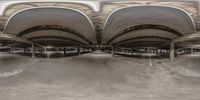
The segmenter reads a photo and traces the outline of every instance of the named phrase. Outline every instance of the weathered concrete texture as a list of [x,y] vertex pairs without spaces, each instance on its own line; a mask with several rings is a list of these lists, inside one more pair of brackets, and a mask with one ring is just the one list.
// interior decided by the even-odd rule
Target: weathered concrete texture
[[[92,24],[87,18],[86,16],[78,12],[71,9],[57,8],[53,8],[49,7],[51,8],[40,8],[27,10],[15,15],[15,17],[12,17],[4,30],[5,33],[9,33],[16,34],[20,35],[20,33],[27,34],[31,32],[37,31],[38,29],[38,26],[37,28],[33,28],[33,27],[42,25],[42,28],[39,28],[40,29],[49,29],[49,30],[53,28],[54,30],[59,29],[63,31],[65,30],[69,32],[68,33],[74,34],[81,37],[86,38],[86,40],[90,40],[91,43],[95,44],[96,42],[96,36],[95,31]],[[53,25],[53,27],[46,26],[44,25]],[[30,18],[25,20],[24,17],[28,18]],[[66,17],[70,19],[66,20]],[[82,26],[80,27],[76,27],[80,25]],[[27,33],[27,31],[24,31],[28,29],[29,29]],[[50,36],[52,35],[48,35],[46,36]],[[31,19],[31,22],[30,21],[30,20],[28,20]],[[57,32],[56,32],[57,34],[59,33]]]
[[[130,58],[119,56],[112,57],[110,54],[106,54],[99,52],[94,52],[94,53],[71,57],[67,58],[55,59],[38,59],[34,60],[30,58],[18,56],[13,56],[5,54],[1,54],[0,59],[0,99],[3,100],[45,100],[105,100],[133,100],[131,99],[140,100],[196,100],[200,99],[199,93],[200,91],[200,80],[199,76],[193,75],[191,73],[190,77],[185,71],[181,70],[174,70],[181,60],[186,58],[178,58],[174,64],[174,66],[170,66],[168,59],[152,59],[152,67],[149,66],[149,59]],[[179,67],[180,69],[189,70],[193,73],[200,74],[197,67],[199,66],[198,60],[195,60],[196,65],[191,70],[187,67]],[[6,75],[5,73],[16,72],[14,71],[20,69],[24,69],[20,73],[16,73],[12,75]],[[1,75],[4,73],[5,75]]]
[[[102,29],[104,23],[109,14],[115,10],[123,7],[143,5],[153,5],[164,6],[168,6],[175,7],[183,9],[189,13],[190,13],[193,18],[197,18],[198,16],[198,2],[196,1],[186,1],[184,2],[180,0],[180,1],[175,0],[177,1],[154,0],[139,0],[141,1],[135,0],[122,0],[124,1],[118,0],[91,0],[93,2],[95,1],[100,2],[102,2],[98,4],[101,4],[102,8],[99,9],[102,11],[95,13],[94,13],[92,9],[89,7],[85,5],[73,3],[66,3],[62,2],[61,4],[58,0],[58,3],[52,3],[50,2],[42,3],[41,0],[40,1],[40,3],[35,2],[23,3],[14,4],[9,6],[4,12],[4,17],[7,16],[7,17],[4,23],[5,23],[9,17],[17,11],[18,11],[29,8],[36,7],[45,7],[49,6],[56,7],[64,7],[71,8],[79,10],[87,15],[93,22],[96,29],[98,30],[99,28]],[[86,1],[90,1],[90,0],[84,0]],[[31,1],[33,0],[28,0]],[[67,0],[69,1],[71,0]],[[4,25],[6,24],[2,24]]]
[[[130,7],[122,9],[119,10],[115,12],[110,16],[105,25],[104,30],[102,37],[102,42],[105,43],[112,39],[114,37],[121,35],[123,35],[129,32],[133,32],[138,30],[138,28],[141,29],[147,28],[147,26],[142,26],[135,29],[130,27],[144,25],[148,25],[148,28],[151,28],[150,27],[158,30],[166,30],[166,28],[164,29],[159,29],[159,28],[164,26],[170,28],[177,31],[182,34],[194,33],[196,30],[195,31],[195,26],[192,19],[185,13],[182,11],[178,9],[166,7],[156,6],[137,6],[135,7]],[[160,26],[151,26],[152,24],[155,25],[162,25]],[[148,34],[148,29],[145,35]],[[173,33],[177,33],[175,32],[170,32]],[[160,31],[158,34],[161,33]]]

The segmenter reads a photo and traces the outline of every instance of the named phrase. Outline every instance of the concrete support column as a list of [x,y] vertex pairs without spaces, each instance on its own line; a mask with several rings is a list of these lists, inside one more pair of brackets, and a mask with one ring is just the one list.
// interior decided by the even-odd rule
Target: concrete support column
[[157,48],[156,50],[156,54],[159,55],[159,52]]
[[45,56],[46,54],[47,59],[49,59],[49,54],[47,52],[47,48],[45,46],[44,51]]
[[26,52],[26,48],[24,46],[23,51],[25,55]]
[[112,46],[111,49],[112,56],[114,56],[114,46]]
[[133,48],[131,48],[131,56],[133,56]]
[[78,55],[80,55],[81,54],[80,49],[80,45],[79,47],[78,45],[77,50]]
[[11,47],[10,50],[11,48],[10,53],[13,54],[13,49],[15,48]]
[[173,42],[171,42],[170,45],[170,61],[173,62],[175,57],[175,47]]
[[184,55],[186,53],[186,49],[184,47],[183,49]]
[[161,49],[161,52],[164,56],[164,49]]
[[59,48],[56,48],[56,52],[59,53]]
[[64,48],[64,55],[66,55],[66,48]]
[[41,55],[42,53],[42,49],[40,47],[39,51]]
[[194,54],[194,48],[191,48],[191,54]]
[[117,52],[119,55],[120,49],[120,48],[117,48]]
[[44,51],[45,55],[47,52],[47,48],[45,46]]
[[161,48],[159,51],[160,56],[161,55],[163,55],[162,50]]
[[87,51],[90,52],[90,48],[88,48]]
[[33,42],[32,47],[32,58],[35,58],[35,44]]

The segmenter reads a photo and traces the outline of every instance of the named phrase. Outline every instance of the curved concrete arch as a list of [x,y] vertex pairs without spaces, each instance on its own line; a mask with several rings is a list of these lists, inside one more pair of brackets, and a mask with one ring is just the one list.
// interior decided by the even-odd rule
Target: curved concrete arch
[[143,6],[139,5],[141,6],[134,6],[124,7],[117,9],[112,12],[111,11],[111,15],[110,13],[106,20],[103,27],[104,27],[103,30],[105,27],[106,25],[111,16],[114,16],[112,15],[120,11],[121,10],[131,8],[144,7],[142,8],[147,7],[159,7],[170,8],[178,10],[183,12],[187,15],[188,15],[192,22],[195,27],[195,23],[192,17],[188,12],[183,9],[177,7],[165,6],[161,5],[163,6],[155,5],[149,5]]
[[68,32],[57,30],[38,30],[40,31],[36,31],[25,34],[22,36],[21,35],[22,38],[31,39],[37,37],[51,37],[49,36],[54,37],[60,37],[73,39],[85,44],[88,44],[88,42],[81,38],[75,35]]
[[[48,25],[46,26],[39,26],[33,27],[29,29],[23,31],[17,34],[18,37],[24,37],[29,38],[27,37],[36,36],[34,35],[38,36],[47,35],[45,36],[51,35],[55,36],[56,34],[56,36],[61,35],[59,36],[74,38],[81,41],[85,43],[87,43],[91,44],[92,43],[81,34],[77,32],[74,30],[67,28],[59,26],[52,25]],[[54,33],[51,32],[53,31]]]
[[161,37],[165,38],[164,37],[172,39],[182,35],[182,34],[172,29],[168,28],[164,26],[152,25],[139,25],[141,26],[137,26],[129,28],[128,28],[120,32],[114,36],[109,40],[108,41],[106,44],[111,44],[121,41],[126,40],[130,38],[145,36],[157,36]]
[[[65,27],[69,29],[74,30],[78,33],[82,35],[88,40],[90,40],[90,42],[95,44],[96,42],[96,35],[94,27],[91,20],[90,20],[88,16],[87,16],[83,13],[77,10],[69,8],[55,7],[36,7],[32,8],[24,9],[22,10],[17,12],[10,17],[5,26],[4,33],[18,34],[24,31],[33,27],[40,26],[46,26],[50,25],[59,26]],[[31,21],[29,20],[30,18],[31,20]]]
[[72,41],[66,40],[60,40],[54,39],[54,41],[52,41],[47,38],[46,40],[44,39],[38,41],[34,41],[34,42],[39,44],[43,46],[48,46],[59,47],[70,46],[74,46],[83,45],[81,43],[77,43]]
[[[118,38],[110,43],[112,45],[118,45],[122,43],[124,44],[126,43],[130,43],[132,41],[138,41],[136,42],[145,41],[147,39],[153,41],[158,40],[162,40],[159,42],[166,41],[171,41],[172,39],[177,37],[177,36],[172,34],[169,32],[167,32],[159,30],[142,30],[135,32],[132,34],[133,33],[127,34]],[[148,34],[144,35],[140,34],[143,33],[145,33],[148,32]]]
[[13,17],[21,12],[27,11],[28,10],[39,9],[48,8],[46,9],[50,8],[59,9],[64,9],[74,11],[81,14],[82,15],[89,21],[93,29],[95,30],[94,26],[92,22],[88,16],[82,12],[78,10],[71,8],[62,7],[58,7],[48,6],[49,7],[45,6],[47,7],[33,7],[20,10],[14,13],[8,20],[5,25],[5,29],[8,23]]
[[192,18],[185,10],[179,8],[162,6],[132,6],[130,7],[125,7],[118,9],[114,11],[108,16],[106,21],[104,25],[103,32],[102,40],[103,42],[107,42],[114,36],[125,29],[129,27],[132,27],[144,24],[148,24],[165,26],[175,30],[180,33],[184,35],[185,34],[193,33],[196,32],[196,27]]
[[[70,38],[55,36],[41,36],[39,37],[33,37],[28,40],[30,40],[34,42],[38,41],[36,42],[49,41],[61,41],[67,43],[69,43],[78,44],[76,45],[81,44],[85,44],[81,42]],[[49,42],[48,45],[51,45]]]
[[78,1],[72,0],[65,1],[63,0],[55,0],[57,1],[53,0],[42,0],[44,1],[40,0],[35,0],[31,1],[3,1],[6,3],[2,3],[0,10],[0,16],[3,16],[6,9],[11,6],[16,4],[29,3],[39,3],[37,2],[42,3],[49,2],[47,3],[51,2],[54,3],[58,2],[69,3],[82,4],[87,6],[94,10],[96,12],[98,12],[100,8],[99,9],[99,4],[93,1],[88,1],[76,0]]
[[155,41],[140,41],[138,42],[133,42],[125,44],[118,45],[121,47],[136,48],[146,48],[151,47],[158,48],[163,44],[161,42]]
[[138,37],[130,38],[126,40],[124,40],[114,44],[115,45],[125,44],[133,42],[147,41],[156,41],[160,42],[167,41],[171,41],[171,39],[169,38],[157,36],[142,36]]

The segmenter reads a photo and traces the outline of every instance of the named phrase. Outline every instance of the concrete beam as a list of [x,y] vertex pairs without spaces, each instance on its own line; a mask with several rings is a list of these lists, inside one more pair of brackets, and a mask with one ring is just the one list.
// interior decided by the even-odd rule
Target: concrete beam
[[172,42],[176,43],[177,42],[183,42],[189,40],[193,40],[197,38],[200,38],[200,32],[196,32],[196,33],[184,35],[184,36],[177,38],[172,40]]
[[[2,32],[0,32],[0,39],[4,40],[8,40],[20,42],[25,43],[32,44],[34,43],[26,39],[18,37],[14,35],[10,34],[6,34]],[[44,48],[46,47],[41,45],[37,43],[34,45],[36,45],[40,47]]]
[[35,45],[40,47],[44,49],[46,48],[46,47],[37,43],[35,43]]
[[0,32],[0,39],[4,40],[8,40],[20,42],[31,44],[32,44],[32,42],[27,40],[28,39],[24,39],[11,34],[6,34],[2,32]]

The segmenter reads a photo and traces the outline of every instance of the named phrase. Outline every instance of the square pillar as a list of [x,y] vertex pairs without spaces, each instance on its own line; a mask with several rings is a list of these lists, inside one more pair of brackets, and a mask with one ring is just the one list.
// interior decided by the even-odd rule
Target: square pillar
[[131,48],[131,56],[133,56],[133,48]]
[[175,47],[173,42],[171,42],[170,45],[170,61],[173,62],[175,58]]
[[32,47],[32,58],[35,58],[35,44],[33,42]]
[[156,50],[156,54],[159,55],[159,52],[157,48]]
[[66,48],[64,48],[64,55],[66,55]]
[[24,46],[23,51],[24,55],[26,52],[26,48]]
[[114,46],[112,46],[111,49],[112,56],[114,56]]
[[78,45],[77,50],[78,55],[80,55],[81,54],[80,49],[80,45],[79,47]]
[[10,53],[13,54],[13,52],[14,48],[12,46],[10,49]]
[[56,48],[56,52],[59,53],[59,48]]
[[194,48],[191,48],[191,54],[194,54]]

